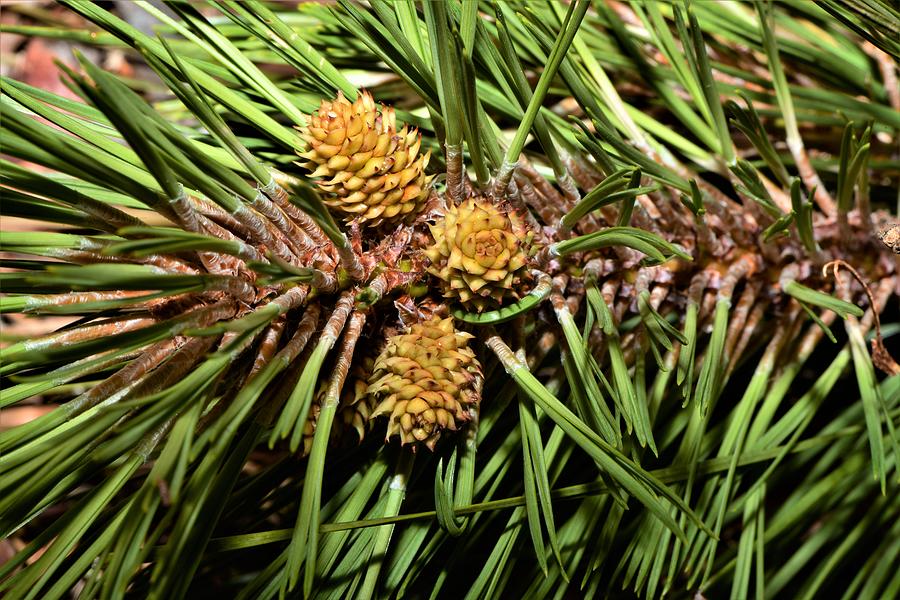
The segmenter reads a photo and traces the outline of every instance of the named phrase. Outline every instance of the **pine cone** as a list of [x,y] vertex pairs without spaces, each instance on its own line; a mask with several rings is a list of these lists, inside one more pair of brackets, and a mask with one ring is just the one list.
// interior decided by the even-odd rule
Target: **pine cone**
[[431,178],[423,173],[431,154],[419,155],[421,135],[405,126],[398,132],[393,108],[382,106],[379,110],[370,94],[362,91],[352,104],[339,92],[335,101],[323,100],[318,111],[310,116],[307,126],[301,129],[301,135],[308,144],[308,151],[299,155],[309,161],[302,165],[312,170],[312,177],[323,178],[316,183],[324,193],[324,202],[348,221],[357,220],[362,224],[377,226],[383,223],[409,222],[422,210],[427,196],[427,187]]
[[478,312],[499,307],[507,298],[518,298],[517,285],[527,274],[527,266],[533,235],[514,211],[497,208],[487,198],[470,198],[458,206],[451,207],[440,221],[430,227],[434,242],[425,252],[432,263],[427,270],[441,281],[444,298],[457,298],[465,309]]
[[479,404],[482,380],[481,367],[468,343],[472,335],[455,330],[452,318],[436,318],[428,322],[413,325],[408,333],[391,337],[375,363],[368,390],[378,403],[371,417],[389,415],[387,436],[399,435],[402,444],[420,442],[433,450],[444,429],[457,430],[457,423],[469,420],[469,409]]

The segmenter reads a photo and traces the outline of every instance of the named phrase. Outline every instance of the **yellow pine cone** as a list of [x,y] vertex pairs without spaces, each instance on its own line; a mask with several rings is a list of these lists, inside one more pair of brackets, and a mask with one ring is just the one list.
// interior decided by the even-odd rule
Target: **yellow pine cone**
[[443,218],[430,227],[434,242],[425,252],[432,264],[426,269],[440,280],[444,297],[458,300],[465,310],[478,312],[499,308],[507,299],[518,299],[518,283],[527,276],[527,267],[533,235],[515,212],[497,207],[485,198],[470,198],[459,205],[449,208]]
[[457,424],[469,419],[469,409],[477,407],[480,400],[482,380],[481,367],[468,343],[472,335],[455,330],[452,318],[441,319],[436,317],[430,321],[413,325],[408,333],[389,337],[387,345],[375,362],[367,392],[378,402],[372,416],[388,415],[387,439],[397,434],[403,444],[420,442],[433,450],[444,429],[457,430]]
[[405,126],[398,131],[394,111],[389,107],[378,108],[369,92],[362,92],[352,104],[340,92],[334,101],[323,100],[319,109],[309,117],[308,124],[301,129],[301,137],[308,143],[308,151],[299,154],[308,161],[302,165],[313,171],[311,177],[322,178],[316,183],[323,193],[325,203],[348,221],[358,220],[361,225],[376,226],[383,223],[409,222],[423,210],[430,178],[423,172],[431,154],[419,155],[421,137],[416,130]]

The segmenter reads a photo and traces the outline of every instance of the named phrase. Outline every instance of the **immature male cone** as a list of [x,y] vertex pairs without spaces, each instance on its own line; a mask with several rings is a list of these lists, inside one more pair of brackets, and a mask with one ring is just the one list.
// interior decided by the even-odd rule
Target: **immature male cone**
[[370,93],[361,92],[352,104],[339,92],[335,101],[323,100],[319,109],[309,117],[307,125],[301,128],[301,137],[308,143],[308,149],[299,156],[308,160],[301,165],[312,170],[311,177],[318,178],[317,184],[323,193],[324,202],[348,222],[356,220],[362,225],[374,226],[411,221],[423,210],[430,178],[423,172],[431,153],[419,155],[421,137],[416,129],[403,128],[398,131],[394,111],[389,107],[377,107]]
[[479,312],[500,307],[506,300],[518,298],[518,285],[527,274],[527,265],[531,248],[532,234],[518,215],[511,210],[496,206],[488,198],[471,198],[456,206],[451,206],[443,217],[430,227],[434,242],[425,252],[432,264],[426,269],[439,280],[445,298],[458,300],[465,310]]
[[482,378],[481,366],[468,344],[473,335],[455,330],[452,318],[441,319],[436,317],[430,321],[413,325],[407,333],[391,337],[375,363],[368,390],[378,403],[371,416],[389,415],[387,437],[399,436],[402,444],[420,442],[433,450],[444,429],[457,430],[457,424],[469,418],[469,409],[477,406],[480,401]]

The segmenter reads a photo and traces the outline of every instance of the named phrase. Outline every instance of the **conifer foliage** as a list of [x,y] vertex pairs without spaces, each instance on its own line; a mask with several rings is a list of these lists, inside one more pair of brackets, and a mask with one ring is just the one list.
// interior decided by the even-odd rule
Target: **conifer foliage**
[[155,73],[151,83],[116,77],[80,54],[64,76],[78,102],[4,76],[0,82],[0,187],[3,216],[29,219],[36,231],[3,231],[0,312],[13,318],[64,317],[67,324],[39,337],[3,340],[0,411],[40,405],[42,415],[17,427],[0,427],[0,532],[17,550],[0,569],[0,594],[8,598],[464,598],[635,597],[879,598],[900,596],[900,476],[900,369],[891,354],[900,285],[896,219],[900,173],[899,11],[885,0],[730,2],[575,0],[343,0],[299,4],[222,0],[138,4],[159,23],[154,37],[133,26],[106,2],[59,0],[83,26],[5,26],[3,30],[122,50]]

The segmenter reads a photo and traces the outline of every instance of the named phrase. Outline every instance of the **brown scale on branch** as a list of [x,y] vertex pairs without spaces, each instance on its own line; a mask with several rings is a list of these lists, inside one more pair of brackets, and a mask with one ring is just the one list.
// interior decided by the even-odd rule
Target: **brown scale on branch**
[[[365,312],[356,309],[349,318],[329,376],[322,381],[322,386],[305,424],[302,433],[302,445],[304,454],[312,452],[314,439],[317,435],[316,429],[320,428],[319,418],[323,412],[334,416],[340,407],[342,393],[345,385],[356,345],[360,337],[366,318]],[[333,443],[340,438],[343,431],[340,427],[334,428],[334,419],[324,421],[330,429],[327,433],[329,442]]]
[[900,224],[893,224],[880,231],[878,234],[880,241],[886,246],[891,249],[894,254],[900,254]]
[[[192,200],[194,207],[201,216],[206,218],[206,220],[201,220],[201,224],[218,237],[225,235],[232,236],[225,239],[250,239],[250,232],[244,224],[243,224],[217,205],[207,199],[195,197]],[[210,223],[211,221],[220,227],[214,228]]]
[[260,343],[253,361],[248,377],[252,378],[272,359],[277,349],[286,325],[284,319],[280,318],[272,323],[266,330]]
[[115,318],[93,323],[87,326],[57,332],[29,341],[29,348],[39,348],[70,345],[137,330],[157,322],[155,318],[140,317],[128,319]]
[[734,349],[745,329],[748,321],[750,317],[750,313],[758,307],[764,307],[764,303],[758,301],[758,295],[763,282],[757,280],[751,280],[746,284],[730,314],[728,328],[726,333],[725,350],[724,352],[725,356],[735,356]]
[[726,338],[726,346],[732,349],[726,352],[726,357],[729,357],[729,363],[724,372],[728,378],[741,361],[741,359],[746,357],[746,352],[752,339],[758,339],[758,329],[764,322],[764,318],[766,311],[771,307],[764,301],[756,304],[751,308],[742,328],[738,333],[735,341]]
[[123,389],[125,393],[115,400],[121,400],[149,395],[168,386],[182,378],[189,372],[216,343],[217,337],[195,337],[188,340],[173,353],[168,354],[142,379],[127,382]]
[[[212,273],[242,277],[251,282],[255,281],[255,275],[247,268],[245,262],[238,257],[214,253],[197,252],[201,262],[208,271]],[[242,240],[230,231],[211,218],[201,214],[200,220],[206,233],[214,237],[231,241]],[[247,247],[246,258],[262,261],[266,260],[258,249],[245,243]]]
[[126,387],[141,379],[148,371],[152,369],[173,352],[185,344],[187,340],[183,338],[175,338],[159,342],[143,351],[132,361],[99,384],[77,397],[69,403],[68,413],[73,416],[88,409]]
[[828,269],[831,268],[834,279],[840,283],[838,272],[840,267],[849,271],[859,284],[863,287],[868,298],[875,329],[875,335],[871,341],[873,364],[890,376],[900,374],[900,366],[890,354],[884,345],[880,323],[878,304],[869,286],[863,279],[857,270],[845,261],[839,259],[826,264],[823,268],[823,275],[827,274]]
[[560,208],[548,198],[539,192],[532,184],[530,180],[523,175],[517,173],[515,177],[519,193],[525,205],[531,210],[535,211],[544,223],[555,223],[559,221],[564,214]]

